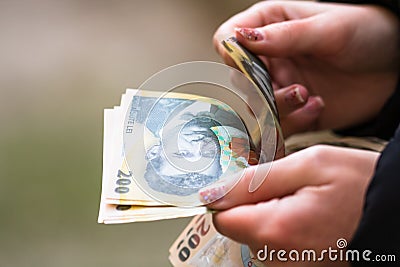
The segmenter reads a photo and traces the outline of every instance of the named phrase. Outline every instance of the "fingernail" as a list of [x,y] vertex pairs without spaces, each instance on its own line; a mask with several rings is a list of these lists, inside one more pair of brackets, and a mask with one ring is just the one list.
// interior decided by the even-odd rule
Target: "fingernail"
[[216,187],[210,188],[205,188],[199,191],[199,193],[200,201],[205,204],[208,204],[213,202],[223,197],[227,192],[227,188],[225,185],[221,185]]
[[300,88],[299,87],[295,87],[295,88],[291,90],[285,94],[284,98],[288,105],[292,106],[293,107],[300,105],[298,104],[303,104],[305,101],[303,97],[300,92]]
[[248,28],[235,28],[235,31],[241,35],[244,38],[251,41],[259,41],[264,39],[262,33],[256,29]]
[[308,112],[313,114],[321,112],[321,111],[325,106],[325,104],[321,97],[317,96],[315,97],[310,97],[307,103],[304,107],[304,109]]

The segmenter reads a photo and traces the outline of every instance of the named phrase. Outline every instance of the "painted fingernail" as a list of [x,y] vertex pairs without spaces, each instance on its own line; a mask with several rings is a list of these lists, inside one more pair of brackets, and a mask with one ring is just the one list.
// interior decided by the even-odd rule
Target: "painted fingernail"
[[227,191],[227,187],[225,185],[221,185],[216,187],[210,188],[206,188],[199,191],[199,193],[200,201],[205,204],[208,204],[213,202],[221,198],[225,195]]
[[305,101],[302,95],[301,94],[300,89],[299,87],[295,87],[295,88],[291,90],[285,94],[284,98],[287,104],[293,107],[295,107],[299,105],[304,103]]
[[259,41],[264,39],[262,33],[256,29],[248,28],[235,28],[235,31],[241,35],[244,38],[251,41]]
[[310,97],[307,103],[304,107],[304,109],[308,112],[313,114],[321,112],[321,111],[325,106],[325,104],[321,97],[317,96],[315,97]]

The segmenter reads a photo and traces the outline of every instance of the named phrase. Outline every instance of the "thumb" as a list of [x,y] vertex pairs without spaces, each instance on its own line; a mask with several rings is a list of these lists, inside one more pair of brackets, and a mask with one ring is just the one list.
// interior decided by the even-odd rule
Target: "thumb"
[[255,28],[235,28],[236,37],[238,41],[251,51],[256,54],[268,56],[281,57],[294,56],[304,54],[313,54],[319,52],[325,52],[319,49],[326,49],[326,35],[327,31],[324,30],[324,26],[321,19],[316,21],[317,16],[269,24],[263,27]]

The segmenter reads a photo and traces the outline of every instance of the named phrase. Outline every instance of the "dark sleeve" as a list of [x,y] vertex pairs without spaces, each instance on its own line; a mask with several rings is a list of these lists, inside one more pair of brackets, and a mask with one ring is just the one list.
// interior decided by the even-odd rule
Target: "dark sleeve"
[[368,136],[377,137],[385,140],[389,140],[393,135],[400,122],[400,82],[399,80],[397,88],[390,98],[387,101],[382,109],[375,118],[364,123],[353,127],[341,130],[336,130],[335,132],[341,135],[348,136]]
[[[400,126],[396,133],[382,153],[379,159],[374,176],[367,192],[363,215],[360,224],[352,241],[349,247],[350,250],[359,250],[360,261],[353,261],[351,266],[400,266],[400,170]],[[387,259],[393,255],[395,256],[395,262],[391,261],[381,262],[377,263],[375,259],[376,254],[381,259],[385,258]],[[367,261],[362,256],[362,252],[369,249],[372,253],[368,256],[372,261]]]

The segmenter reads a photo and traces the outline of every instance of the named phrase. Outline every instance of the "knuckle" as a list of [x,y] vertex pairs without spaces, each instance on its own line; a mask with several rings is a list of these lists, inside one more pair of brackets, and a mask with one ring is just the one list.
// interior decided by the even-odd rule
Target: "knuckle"
[[265,8],[265,7],[268,3],[269,2],[262,1],[260,2],[254,3],[254,4],[250,6],[249,10],[259,11],[261,9]]
[[293,227],[291,227],[291,223],[290,223],[282,217],[276,217],[270,221],[268,224],[268,227],[265,227],[266,231],[267,232],[263,232],[259,233],[259,236],[265,237],[261,240],[259,240],[259,243],[263,242],[269,244],[274,247],[279,246],[285,247],[289,245],[290,241],[293,236]]
[[[293,233],[293,222],[289,219],[287,215],[280,212],[275,213],[270,215],[267,221],[263,216],[260,216],[256,227],[252,234],[256,244],[261,244],[265,245],[267,243],[272,246],[289,244],[286,242],[290,242],[290,238]],[[279,199],[273,199],[269,201],[269,205],[273,204],[278,205]],[[256,205],[262,210],[264,205],[267,205],[264,201]]]
[[304,157],[304,161],[311,169],[315,168],[319,168],[328,165],[330,147],[331,146],[318,144],[305,149]]

